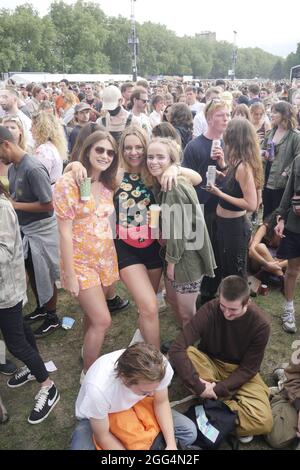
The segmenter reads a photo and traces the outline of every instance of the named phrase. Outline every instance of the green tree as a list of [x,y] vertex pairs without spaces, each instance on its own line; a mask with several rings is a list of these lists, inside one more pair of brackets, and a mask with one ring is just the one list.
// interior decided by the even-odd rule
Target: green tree
[[113,17],[108,17],[106,23],[108,33],[103,50],[105,55],[110,58],[111,69],[112,73],[125,73],[127,74],[131,72],[131,51],[128,43],[128,39],[130,35],[131,27],[130,21],[122,16],[118,16],[117,18]]
[[271,71],[269,75],[270,78],[274,80],[279,80],[286,77],[285,66],[285,61],[282,59],[278,59]]
[[106,25],[106,17],[102,10],[94,3],[79,0],[73,5],[68,5],[62,1],[52,3],[50,9],[49,15],[56,30],[57,37],[56,42],[56,49],[59,61],[60,71],[71,73],[104,73],[110,71],[109,58],[102,52],[108,35],[108,31]]
[[300,41],[297,45],[297,49],[295,53],[293,52],[288,55],[285,62],[285,70],[286,76],[290,77],[290,71],[291,67],[295,66],[300,64]]
[[208,78],[218,78],[227,77],[229,68],[231,70],[232,58],[232,45],[225,41],[216,41],[215,46],[212,51],[213,61],[212,67]]

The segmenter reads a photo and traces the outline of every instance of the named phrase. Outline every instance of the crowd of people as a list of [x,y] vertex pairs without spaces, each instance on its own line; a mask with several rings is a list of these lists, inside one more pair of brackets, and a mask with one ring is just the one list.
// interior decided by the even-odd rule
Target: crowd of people
[[[164,449],[190,448],[197,437],[196,425],[188,418],[169,407],[168,390],[175,370],[185,387],[202,399],[222,400],[236,415],[236,435],[241,442],[250,442],[255,435],[264,435],[272,447],[283,447],[300,437],[300,369],[293,359],[286,372],[283,388],[270,400],[270,392],[259,372],[270,335],[270,318],[250,299],[249,272],[265,282],[279,286],[283,294],[282,329],[292,335],[297,332],[294,302],[297,281],[300,271],[300,80],[290,86],[270,82],[246,84],[221,80],[183,84],[176,82],[149,83],[145,80],[120,84],[70,84],[65,78],[58,84],[31,84],[19,86],[10,81],[0,91],[0,329],[7,350],[25,365],[20,369],[0,351],[0,372],[11,376],[6,384],[13,389],[35,379],[41,386],[27,421],[35,425],[46,419],[60,399],[59,390],[49,376],[35,341],[59,330],[62,319],[57,311],[58,285],[77,300],[83,313],[83,334],[81,387],[76,403],[77,422],[70,449]],[[122,282],[134,300],[142,341],[102,356],[101,350],[114,313],[128,307],[129,300],[116,295],[116,282]],[[162,290],[182,333],[174,340],[161,346],[158,298]],[[37,308],[25,315],[21,311],[26,302],[27,282],[33,293]],[[7,421],[7,412],[0,398],[0,422]],[[82,197],[81,186],[89,181],[91,190],[87,197]],[[153,225],[153,206],[159,213],[157,224]],[[30,326],[37,321],[42,322],[33,332]],[[285,424],[277,417],[285,410]]]

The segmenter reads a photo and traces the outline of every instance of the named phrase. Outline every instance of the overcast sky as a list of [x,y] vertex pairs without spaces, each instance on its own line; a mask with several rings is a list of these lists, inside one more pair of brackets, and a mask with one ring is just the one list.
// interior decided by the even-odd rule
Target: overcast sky
[[[180,2],[175,0],[135,0],[135,18],[139,22],[149,21],[164,24],[179,35],[192,35],[207,30],[216,32],[218,40],[225,40],[232,43],[234,39],[233,31],[237,31],[236,38],[238,47],[259,47],[267,51],[284,57],[291,52],[295,52],[300,39],[299,16],[300,11],[299,0],[289,0],[286,5],[277,4],[272,0],[251,0],[243,2],[235,0],[218,0],[205,2],[198,0],[184,0]],[[96,0],[93,2],[100,5],[106,15],[113,16],[121,15],[130,18],[131,10],[131,0]],[[27,0],[40,11],[42,15],[46,14],[52,0]],[[22,0],[0,0],[0,6],[12,9],[16,6],[27,2]],[[75,2],[71,0],[64,0],[70,4]]]

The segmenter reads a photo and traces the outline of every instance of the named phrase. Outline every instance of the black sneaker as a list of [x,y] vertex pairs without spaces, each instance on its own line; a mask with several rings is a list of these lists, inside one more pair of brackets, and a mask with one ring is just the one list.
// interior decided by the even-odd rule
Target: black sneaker
[[58,402],[60,398],[60,395],[54,383],[49,387],[42,387],[38,393],[35,397],[36,403],[28,419],[29,424],[37,424],[42,422],[47,417]]
[[37,307],[34,311],[24,316],[24,320],[30,322],[32,322],[45,319],[45,318],[47,314],[46,310],[43,308]]
[[127,299],[123,299],[119,296],[117,295],[112,299],[108,299],[107,302],[108,308],[111,313],[125,309],[129,304],[129,300]]
[[12,361],[8,360],[7,359],[5,364],[0,364],[0,373],[4,374],[5,375],[12,375],[17,371],[17,367]]
[[41,338],[48,335],[52,333],[61,327],[61,323],[57,316],[55,314],[55,318],[47,317],[46,318],[40,327],[37,328],[34,332],[35,339],[36,338]]
[[33,376],[27,366],[23,366],[13,377],[11,377],[7,382],[8,387],[12,388],[16,388],[21,386],[28,382],[36,379],[34,375]]

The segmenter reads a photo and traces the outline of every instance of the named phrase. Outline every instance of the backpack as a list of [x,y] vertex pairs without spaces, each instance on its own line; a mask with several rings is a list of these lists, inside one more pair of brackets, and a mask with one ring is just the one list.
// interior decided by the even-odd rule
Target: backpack
[[[226,404],[219,400],[207,399],[203,399],[202,405],[200,401],[199,404],[190,406],[185,415],[191,419],[196,424],[197,430],[197,438],[194,444],[204,449],[217,449],[220,445],[222,441],[226,440],[234,451],[238,448],[238,440],[231,434],[235,430],[237,415],[237,413],[232,411]],[[202,421],[203,426],[202,429],[206,431],[205,434],[199,429],[199,425]]]

